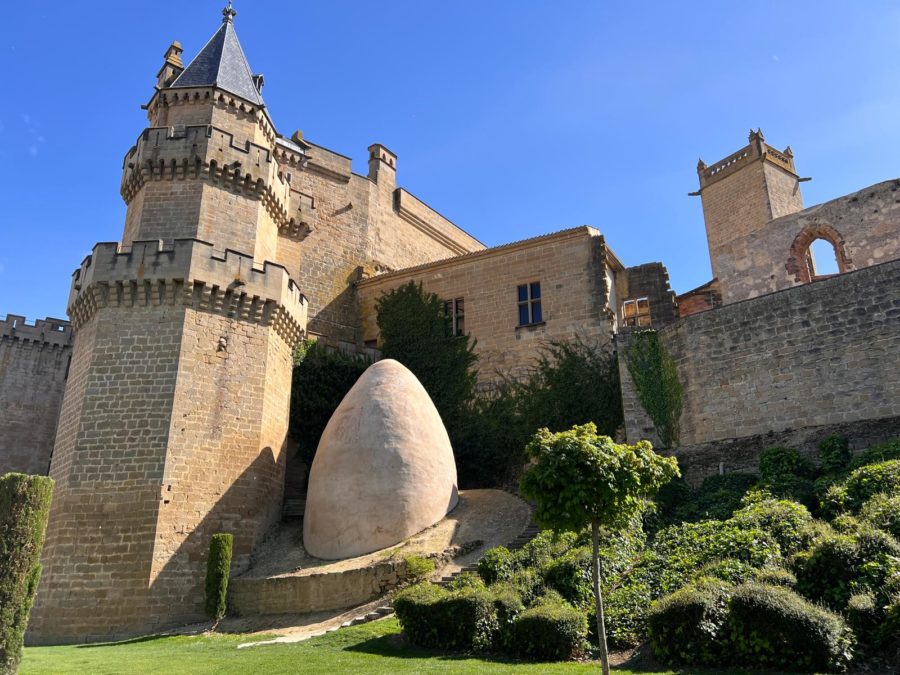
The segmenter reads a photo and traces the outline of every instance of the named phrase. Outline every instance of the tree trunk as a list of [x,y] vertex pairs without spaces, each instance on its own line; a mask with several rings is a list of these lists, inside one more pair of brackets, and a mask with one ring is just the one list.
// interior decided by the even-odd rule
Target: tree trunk
[[593,555],[592,566],[593,588],[596,612],[597,630],[599,643],[601,663],[603,675],[609,675],[610,671],[605,626],[603,603],[600,585],[599,533],[599,523],[595,520],[592,524],[592,533]]

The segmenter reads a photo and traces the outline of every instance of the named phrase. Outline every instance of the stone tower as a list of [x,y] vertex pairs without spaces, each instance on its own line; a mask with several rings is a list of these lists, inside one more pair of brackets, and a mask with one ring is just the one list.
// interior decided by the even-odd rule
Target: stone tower
[[707,166],[701,159],[697,167],[713,275],[723,287],[727,286],[731,270],[740,270],[742,262],[735,259],[732,243],[745,238],[776,218],[802,210],[802,200],[791,147],[780,152],[766,143],[762,131],[750,131],[748,145],[718,162]]
[[44,555],[44,571],[31,618],[31,642],[64,642],[144,633],[202,618],[206,551],[213,532],[232,532],[235,537],[234,572],[247,567],[251,550],[280,515],[293,350],[306,328],[307,300],[278,258],[279,245],[303,235],[297,204],[289,213],[290,188],[274,161],[276,135],[261,95],[262,77],[252,74],[234,30],[234,11],[228,4],[222,25],[185,69],[177,42],[167,51],[154,94],[146,106],[150,122],[124,160],[121,193],[128,206],[122,243],[100,243],[74,273],[68,307],[75,331],[75,343],[50,470],[56,484]]

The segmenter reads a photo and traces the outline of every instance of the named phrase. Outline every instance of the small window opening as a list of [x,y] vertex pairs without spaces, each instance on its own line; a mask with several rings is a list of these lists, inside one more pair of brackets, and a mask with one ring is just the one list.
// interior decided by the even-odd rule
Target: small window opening
[[464,298],[457,298],[453,300],[445,301],[444,306],[444,313],[450,319],[451,329],[451,334],[457,336],[465,334],[465,323]]
[[627,300],[623,302],[622,308],[623,326],[647,327],[651,326],[651,321],[649,305],[649,301],[647,297]]
[[537,281],[521,285],[517,287],[519,326],[543,323],[542,311],[540,282]]
[[810,245],[807,254],[807,263],[811,279],[839,274],[840,272],[837,256],[837,252],[833,244],[825,239],[820,238],[814,240]]

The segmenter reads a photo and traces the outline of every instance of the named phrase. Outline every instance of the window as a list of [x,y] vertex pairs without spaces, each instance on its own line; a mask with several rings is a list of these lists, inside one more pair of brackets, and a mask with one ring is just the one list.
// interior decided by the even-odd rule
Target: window
[[647,297],[623,301],[622,309],[623,325],[626,326],[649,327],[651,324],[649,301]]
[[450,318],[452,335],[456,336],[463,335],[465,331],[464,302],[464,298],[457,298],[453,300],[445,301],[444,306],[444,314]]
[[810,278],[820,277],[834,275],[840,273],[837,257],[837,252],[835,246],[829,241],[822,238],[817,238],[811,243],[807,253],[807,262]]
[[517,289],[518,295],[518,311],[519,319],[518,326],[524,326],[534,324],[538,324],[543,322],[541,301],[541,295],[540,282],[535,281],[527,284],[519,285]]

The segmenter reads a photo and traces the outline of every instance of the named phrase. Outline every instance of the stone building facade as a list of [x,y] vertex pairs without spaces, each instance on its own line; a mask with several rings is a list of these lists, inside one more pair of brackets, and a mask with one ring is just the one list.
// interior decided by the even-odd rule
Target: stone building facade
[[[844,424],[860,443],[864,426],[900,436],[900,403],[888,377],[900,366],[897,180],[804,210],[792,152],[775,150],[757,130],[744,148],[718,163],[697,166],[714,280],[676,299],[662,262],[623,266],[598,230],[583,226],[490,249],[397,184],[397,156],[378,142],[368,148],[366,176],[352,172],[351,159],[275,126],[262,94],[264,79],[251,71],[234,29],[234,11],[228,6],[221,27],[186,67],[177,42],[166,51],[147,110],[149,124],[125,155],[120,193],[128,206],[121,243],[98,244],[74,274],[68,307],[71,325],[51,320],[28,327],[12,316],[0,328],[0,400],[12,413],[0,420],[0,470],[47,471],[57,481],[44,554],[44,571],[32,615],[29,638],[34,643],[81,641],[146,633],[201,618],[206,548],[214,531],[235,533],[234,573],[247,569],[252,551],[279,517],[284,483],[287,421],[293,351],[302,338],[314,338],[345,352],[378,349],[374,302],[384,292],[413,280],[444,298],[456,329],[477,338],[482,381],[526,371],[544,341],[583,337],[619,350],[628,440],[654,435],[622,361],[630,331],[654,328],[675,358],[686,391],[682,456],[708,467],[725,464],[738,441],[759,445],[765,436]],[[818,273],[809,247],[817,237],[833,244],[840,274],[829,279]]]

